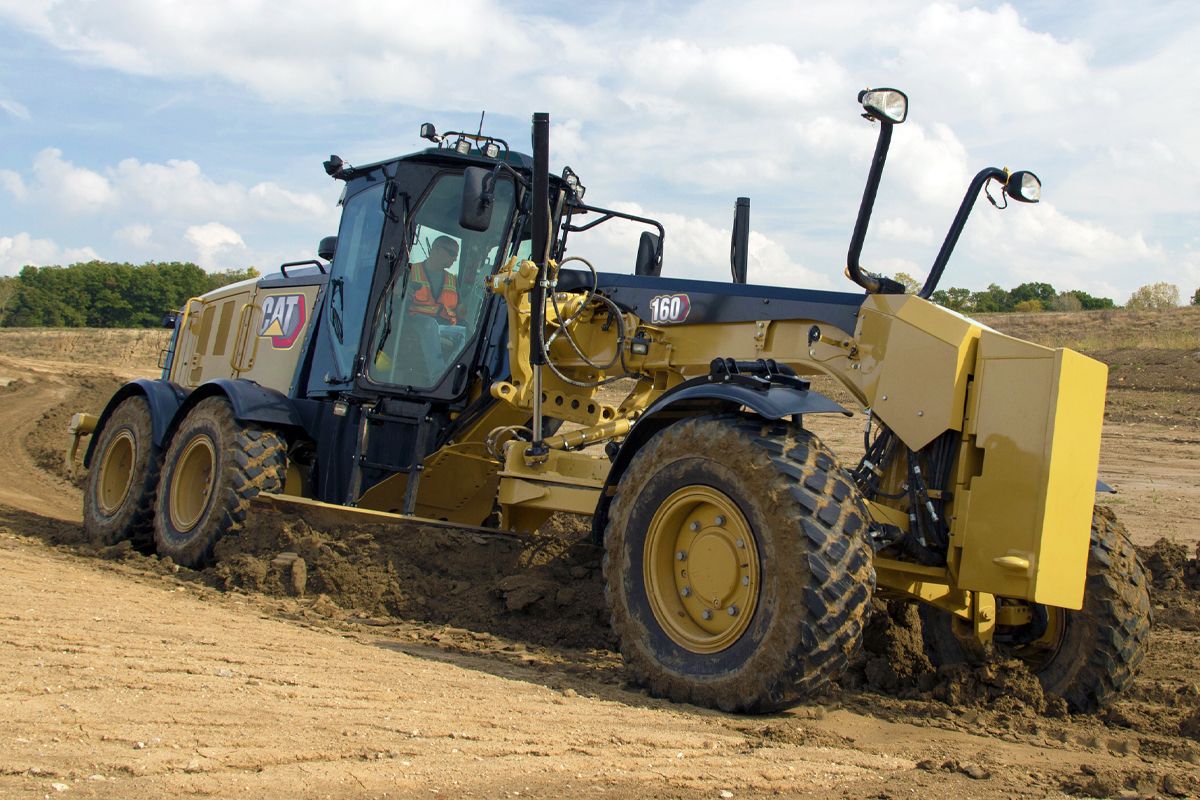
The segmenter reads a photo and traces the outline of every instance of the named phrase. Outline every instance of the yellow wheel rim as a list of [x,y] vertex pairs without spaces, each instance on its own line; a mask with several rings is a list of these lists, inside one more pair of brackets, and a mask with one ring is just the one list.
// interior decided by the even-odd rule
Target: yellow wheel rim
[[169,503],[169,514],[172,525],[177,531],[187,531],[196,525],[208,504],[212,492],[216,465],[215,445],[207,435],[201,434],[192,439],[183,450],[178,461],[170,488]]
[[760,586],[760,563],[753,534],[740,509],[727,495],[712,487],[696,485],[678,489],[663,502],[649,524],[643,555],[643,572],[649,605],[662,628],[676,644],[694,653],[715,653],[732,646],[747,629],[755,611]]
[[1066,611],[1061,608],[1048,606],[1044,608],[1048,614],[1046,631],[1036,640],[1013,648],[1011,655],[1024,661],[1032,668],[1036,670],[1045,666],[1057,653],[1062,645],[1066,627]]
[[124,428],[111,441],[100,468],[97,497],[98,505],[103,513],[110,516],[116,513],[125,501],[133,482],[133,468],[136,452],[136,446],[131,432]]

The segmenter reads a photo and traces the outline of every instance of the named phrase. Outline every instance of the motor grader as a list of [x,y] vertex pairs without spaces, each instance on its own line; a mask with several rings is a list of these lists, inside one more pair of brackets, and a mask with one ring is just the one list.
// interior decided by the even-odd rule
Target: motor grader
[[[356,167],[333,155],[324,168],[344,186],[339,233],[322,241],[318,259],[192,298],[177,316],[160,380],[137,380],[118,390],[98,417],[76,415],[73,442],[88,434],[85,529],[98,544],[127,539],[189,568],[208,564],[218,538],[237,535],[248,514],[282,506],[319,520],[394,522],[401,537],[410,521],[531,533],[556,512],[591,516],[604,567],[612,624],[629,671],[655,695],[732,711],[764,712],[789,706],[819,691],[848,666],[874,599],[919,602],[928,652],[938,665],[1001,654],[1020,658],[1074,710],[1096,709],[1129,681],[1146,648],[1149,609],[1146,578],[1129,541],[1094,507],[1107,368],[1086,356],[1008,337],[930,300],[980,190],[995,186],[1007,201],[1037,202],[1041,185],[1033,173],[986,168],[972,181],[923,287],[916,294],[861,267],[859,258],[894,127],[907,116],[907,96],[894,89],[861,92],[862,114],[880,130],[849,251],[846,274],[862,291],[844,293],[747,284],[748,200],[736,205],[729,283],[662,277],[664,230],[657,221],[587,204],[578,174],[548,170],[549,116],[533,115],[531,158],[493,136],[421,129],[433,146],[412,155]],[[646,226],[631,270],[601,271],[567,249],[583,232],[616,218]],[[828,376],[846,389],[864,414],[864,452],[836,454],[808,429],[806,415],[852,413],[810,386],[813,376]]]

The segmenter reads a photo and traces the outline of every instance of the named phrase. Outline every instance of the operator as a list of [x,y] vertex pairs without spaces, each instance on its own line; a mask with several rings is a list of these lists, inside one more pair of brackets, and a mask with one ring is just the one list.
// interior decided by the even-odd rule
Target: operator
[[408,326],[418,332],[416,336],[429,379],[434,380],[444,371],[447,356],[451,356],[459,350],[465,338],[465,329],[458,324],[458,296],[456,276],[448,270],[459,256],[459,245],[452,237],[443,235],[433,240],[426,260],[412,263],[410,278],[411,298],[408,313],[415,326]]
[[413,263],[410,279],[413,285],[413,294],[409,310],[410,314],[421,314],[436,317],[441,324],[455,325],[457,321],[458,296],[455,276],[447,270],[458,257],[459,247],[453,238],[443,235],[434,240],[425,261]]

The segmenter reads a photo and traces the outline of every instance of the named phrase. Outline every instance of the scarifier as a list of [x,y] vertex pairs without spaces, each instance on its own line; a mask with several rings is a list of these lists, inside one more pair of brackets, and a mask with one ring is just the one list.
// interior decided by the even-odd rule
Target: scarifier
[[[879,136],[849,251],[846,273],[864,292],[842,293],[747,284],[748,199],[737,199],[729,283],[662,277],[664,229],[657,221],[585,203],[585,189],[575,171],[548,172],[549,116],[534,114],[531,158],[493,136],[421,129],[432,146],[412,155],[357,167],[333,155],[324,168],[344,186],[339,234],[321,241],[319,258],[189,300],[177,316],[161,379],[133,381],[118,391],[99,416],[75,416],[72,451],[88,433],[85,525],[95,542],[128,539],[193,568],[210,562],[217,539],[236,534],[248,515],[286,507],[319,520],[394,521],[398,537],[409,521],[533,532],[554,513],[590,514],[604,560],[611,619],[630,672],[656,695],[733,711],[771,712],[813,695],[844,669],[858,646],[872,598],[920,603],[928,652],[938,664],[980,658],[996,651],[1023,659],[1074,710],[1096,709],[1128,683],[1148,643],[1148,583],[1129,542],[1095,506],[1106,366],[1067,349],[1050,349],[1001,334],[930,300],[980,190],[996,184],[1007,200],[1037,202],[1041,185],[1033,173],[986,168],[972,181],[925,283],[917,294],[860,267],[859,259],[894,126],[907,116],[907,96],[880,88],[858,95],[866,118],[879,126]],[[805,414],[851,413],[809,385],[820,374],[843,385],[865,413],[864,452],[845,462],[805,426]],[[568,239],[615,218],[645,226],[632,274],[600,271],[568,250]]]

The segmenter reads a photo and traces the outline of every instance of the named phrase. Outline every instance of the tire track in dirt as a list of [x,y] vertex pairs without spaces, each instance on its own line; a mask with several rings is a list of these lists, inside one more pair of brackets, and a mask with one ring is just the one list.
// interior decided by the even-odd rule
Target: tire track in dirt
[[[70,393],[70,387],[60,380],[47,380],[45,376],[23,369],[24,378],[9,385],[0,402],[0,455],[3,460],[3,477],[0,481],[0,503],[28,512],[72,522],[81,521],[81,495],[78,489],[66,481],[41,469],[32,458],[24,442],[35,428],[42,412],[64,401]],[[0,371],[13,372],[10,361],[0,362]],[[65,450],[68,435],[63,430],[63,445]]]

